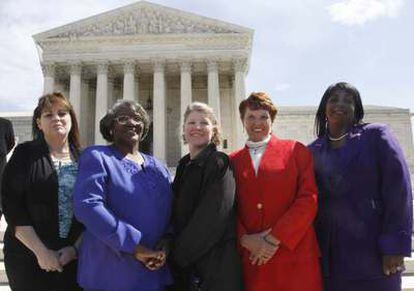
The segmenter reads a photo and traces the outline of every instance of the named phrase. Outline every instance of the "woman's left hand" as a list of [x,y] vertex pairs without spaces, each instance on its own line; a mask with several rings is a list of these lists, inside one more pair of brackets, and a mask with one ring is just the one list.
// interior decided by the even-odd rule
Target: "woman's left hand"
[[401,272],[405,270],[404,261],[404,256],[400,255],[384,255],[383,258],[383,271],[386,276],[391,275],[397,273],[397,272]]
[[62,248],[59,250],[57,252],[59,256],[59,263],[63,266],[67,265],[67,264],[73,260],[75,260],[77,257],[76,249],[72,246],[67,246],[63,248]]

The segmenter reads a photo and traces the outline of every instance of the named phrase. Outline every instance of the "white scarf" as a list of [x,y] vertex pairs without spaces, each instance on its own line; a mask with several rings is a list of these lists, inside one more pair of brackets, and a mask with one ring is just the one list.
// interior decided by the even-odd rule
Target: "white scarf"
[[248,147],[249,151],[253,164],[255,172],[256,176],[257,175],[260,162],[267,145],[271,138],[271,134],[263,140],[258,142],[254,142],[249,140],[246,141],[246,146]]

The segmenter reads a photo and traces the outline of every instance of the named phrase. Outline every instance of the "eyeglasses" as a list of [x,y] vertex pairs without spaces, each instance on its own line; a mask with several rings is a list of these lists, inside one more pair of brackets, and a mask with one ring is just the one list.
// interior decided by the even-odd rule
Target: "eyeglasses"
[[122,116],[118,116],[113,119],[118,123],[118,124],[123,125],[127,124],[129,122],[133,121],[133,122],[138,124],[142,126],[141,127],[144,125],[140,117],[136,116],[133,116],[123,115]]

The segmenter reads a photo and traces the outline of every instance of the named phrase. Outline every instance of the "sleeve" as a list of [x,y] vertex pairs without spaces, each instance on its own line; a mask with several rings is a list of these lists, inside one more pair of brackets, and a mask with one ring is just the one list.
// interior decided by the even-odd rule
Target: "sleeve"
[[412,222],[413,215],[412,212],[412,195],[409,170],[399,143],[389,129],[390,128],[384,126],[379,131],[377,145],[379,150],[378,154],[379,158],[380,178],[381,183],[380,189],[384,212],[383,215],[383,223],[382,232],[378,241],[380,252],[385,255],[398,255],[411,256],[411,244]]
[[186,227],[175,240],[173,255],[174,260],[179,266],[184,268],[195,262],[213,247],[220,239],[228,226],[228,221],[234,213],[235,184],[233,175],[227,161],[227,164],[217,169],[211,169],[208,174],[213,176],[205,178],[207,182],[203,185],[207,185],[201,201],[195,210],[191,219]]
[[247,234],[247,231],[243,223],[239,217],[237,216],[237,238],[238,243],[237,244],[239,252],[242,253],[243,248],[240,242],[241,239],[243,235]]
[[78,175],[74,191],[74,212],[76,217],[86,228],[91,233],[116,252],[123,252],[133,254],[141,239],[141,232],[129,224],[116,217],[106,203],[108,192],[107,188],[108,172],[101,155],[98,150],[86,150],[80,158]]
[[15,145],[15,138],[12,124],[11,122],[7,120],[8,124],[7,123],[6,139],[7,153],[8,153],[12,150]]
[[25,145],[19,145],[14,152],[6,166],[3,174],[2,185],[2,202],[3,212],[8,225],[14,228],[16,226],[28,226],[32,224],[26,204],[26,200],[27,190],[26,183],[29,177],[28,155],[26,152]]
[[297,190],[295,199],[286,212],[277,222],[272,229],[272,235],[276,237],[284,245],[290,250],[294,250],[311,226],[316,215],[317,207],[317,191],[314,174],[313,161],[310,151],[300,143],[296,143],[293,150],[293,156],[297,169]]

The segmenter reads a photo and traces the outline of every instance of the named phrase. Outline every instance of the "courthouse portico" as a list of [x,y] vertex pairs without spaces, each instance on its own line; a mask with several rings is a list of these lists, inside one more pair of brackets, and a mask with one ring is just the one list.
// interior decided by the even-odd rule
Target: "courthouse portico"
[[213,107],[223,127],[224,149],[229,151],[237,148],[243,144],[243,136],[239,120],[237,107],[240,101],[245,98],[245,78],[249,66],[253,34],[253,30],[235,25],[142,1],[130,5],[38,34],[33,37],[39,49],[39,54],[44,76],[44,92],[61,91],[69,97],[80,119],[82,139],[88,144],[96,143],[100,144],[104,143],[99,132],[99,121],[116,99],[138,100],[149,111],[153,119],[153,147],[154,155],[170,164],[175,164],[184,151],[181,139],[181,118],[186,107],[191,101],[203,101]]

